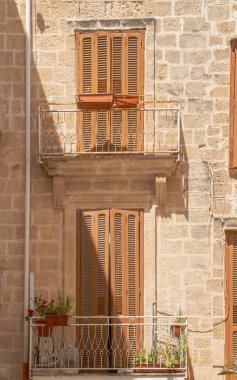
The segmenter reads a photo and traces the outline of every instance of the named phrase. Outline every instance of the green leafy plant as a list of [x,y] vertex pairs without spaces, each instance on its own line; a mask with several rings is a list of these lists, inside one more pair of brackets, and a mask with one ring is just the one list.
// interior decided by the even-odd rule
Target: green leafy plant
[[135,364],[151,364],[155,365],[158,363],[160,363],[161,355],[162,350],[158,348],[152,348],[147,354],[145,350],[140,353],[137,353],[135,357]]
[[35,311],[41,315],[39,316],[50,315],[54,315],[58,314],[57,310],[55,306],[55,302],[53,298],[49,301],[42,299],[42,297],[40,296],[36,296],[34,299]]
[[71,297],[67,295],[65,298],[59,293],[58,294],[58,295],[55,306],[55,309],[58,315],[67,315],[71,312],[72,308],[72,301]]
[[178,360],[176,350],[176,346],[173,346],[171,342],[166,342],[165,346],[164,347],[162,352],[163,354],[163,361],[166,368],[174,368],[177,363],[178,365]]
[[147,363],[147,358],[146,351],[142,351],[141,353],[137,353],[135,357],[135,364],[143,364]]
[[136,354],[135,359],[135,364],[140,366],[143,364],[149,365],[153,365],[155,367],[159,367],[162,363],[168,370],[173,368],[178,367],[184,368],[186,363],[187,343],[187,334],[185,333],[180,336],[180,338],[176,342],[172,341],[168,341],[162,346],[157,345],[148,352],[144,350]]
[[62,296],[60,292],[59,292],[57,297],[56,300],[52,299],[49,301],[42,298],[41,295],[34,298],[34,302],[35,310],[29,309],[28,311],[28,315],[24,318],[28,321],[30,317],[34,317],[35,312],[39,314],[40,316],[53,315],[69,315],[72,309],[72,301],[71,297],[67,295],[65,298]]
[[182,334],[177,344],[174,345],[173,343],[169,342],[166,343],[162,351],[164,365],[168,368],[173,368],[178,365],[179,366],[184,367],[186,363],[187,342],[187,334]]
[[179,308],[178,317],[176,319],[176,323],[184,323],[186,322],[186,318],[182,316],[184,315],[183,314],[181,306]]

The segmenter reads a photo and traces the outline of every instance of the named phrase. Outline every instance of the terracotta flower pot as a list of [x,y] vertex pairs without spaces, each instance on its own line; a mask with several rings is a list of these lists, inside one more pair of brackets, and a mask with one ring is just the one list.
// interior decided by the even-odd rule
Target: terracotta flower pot
[[139,96],[137,95],[115,95],[116,106],[119,108],[136,108],[138,104]]
[[54,326],[50,325],[47,325],[46,321],[42,320],[37,320],[36,319],[35,324],[37,324],[37,332],[38,336],[43,337],[53,336],[52,335]]
[[68,325],[68,315],[46,315],[45,320],[46,318],[46,325],[49,326],[64,326]]
[[88,109],[92,110],[101,109],[109,109],[112,107],[113,103],[113,95],[112,93],[108,93],[104,94],[103,93],[99,94],[81,94],[77,95],[77,104],[78,108],[83,109]]
[[68,324],[68,315],[56,315],[55,318],[56,316],[55,321],[56,322],[55,325],[58,326],[67,326]]
[[174,337],[179,338],[181,334],[181,326],[177,325],[171,325],[171,327],[170,328],[172,337]]
[[49,326],[55,326],[56,324],[56,319],[57,315],[51,314],[53,315],[46,315],[45,317],[46,321],[46,325]]

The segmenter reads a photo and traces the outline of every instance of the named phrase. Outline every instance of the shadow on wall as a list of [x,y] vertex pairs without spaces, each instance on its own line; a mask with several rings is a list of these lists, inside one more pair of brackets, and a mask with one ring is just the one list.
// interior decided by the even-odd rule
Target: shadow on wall
[[[24,291],[23,287],[24,269],[24,222],[25,156],[25,68],[26,38],[24,26],[22,20],[25,20],[25,0],[19,0],[15,1],[4,0],[0,1],[0,221],[0,267],[4,273],[0,291],[0,317],[1,325],[5,327],[0,332],[1,351],[0,378],[6,380],[21,379],[23,354],[23,297]],[[32,166],[32,207],[38,210],[41,197],[50,197],[51,181],[39,165],[38,158],[38,139],[37,106],[38,102],[47,103],[32,53],[32,122],[31,126],[32,152],[31,160]],[[36,247],[38,243],[38,227],[32,224],[31,237]],[[31,251],[31,269],[37,272],[35,250]],[[38,190],[34,193],[36,181],[39,185]],[[48,190],[39,191],[44,187]]]
[[174,172],[171,176],[167,178],[167,193],[166,204],[164,208],[156,207],[156,216],[166,219],[167,218],[171,218],[172,213],[183,215],[185,216],[186,220],[188,220],[188,206],[189,208],[188,199],[188,179],[189,165],[187,153],[185,143],[183,131],[182,124],[180,124],[180,147],[181,151],[180,155],[180,159]]

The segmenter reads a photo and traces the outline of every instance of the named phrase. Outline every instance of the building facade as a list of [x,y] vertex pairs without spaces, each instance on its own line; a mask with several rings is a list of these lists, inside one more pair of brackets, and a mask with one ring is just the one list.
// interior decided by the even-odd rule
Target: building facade
[[[117,316],[138,317],[152,314],[154,318],[179,315],[188,316],[188,378],[198,380],[225,378],[218,375],[225,365],[232,365],[237,352],[235,309],[237,304],[236,285],[237,204],[236,143],[236,65],[237,5],[232,0],[56,0],[32,0],[31,101],[31,141],[30,272],[34,274],[34,285],[29,295],[40,295],[49,300],[59,292],[72,296],[74,313],[79,316]],[[25,103],[26,35],[25,0],[2,0],[0,4],[0,140],[1,154],[0,177],[0,317],[0,379],[7,380],[20,378],[23,354],[25,233],[24,228],[25,202]],[[125,327],[122,345],[135,336],[134,353],[137,349],[139,332]],[[79,367],[94,367],[89,354],[82,358]],[[85,347],[99,336],[97,329],[88,344],[88,335],[83,335]],[[124,368],[123,358],[119,357],[113,367]],[[117,336],[112,323],[108,335]],[[103,358],[103,368],[110,367]]]

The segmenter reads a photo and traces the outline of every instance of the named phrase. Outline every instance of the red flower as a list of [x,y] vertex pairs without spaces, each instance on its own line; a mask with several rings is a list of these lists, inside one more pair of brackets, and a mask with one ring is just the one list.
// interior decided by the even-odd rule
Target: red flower
[[43,300],[43,305],[46,305],[47,303],[47,301],[45,300]]
[[28,309],[28,315],[29,317],[33,317],[34,313],[35,312],[31,309]]

